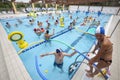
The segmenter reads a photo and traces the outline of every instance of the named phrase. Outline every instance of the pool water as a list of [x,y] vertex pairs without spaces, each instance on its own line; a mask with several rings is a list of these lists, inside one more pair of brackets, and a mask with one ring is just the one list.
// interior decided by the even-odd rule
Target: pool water
[[[72,80],[70,79],[74,76],[75,70],[73,74],[69,75],[69,70],[68,72],[69,67],[75,60],[79,53],[71,57],[64,57],[63,68],[63,72],[58,68],[53,66],[54,60],[55,57],[53,55],[47,56],[41,58],[40,55],[48,52],[52,52],[56,50],[57,48],[61,48],[64,51],[69,54],[70,54],[74,51],[69,47],[65,45],[68,45],[73,47],[77,50],[82,53],[85,52],[89,52],[89,51],[93,45],[96,39],[95,37],[88,34],[82,33],[82,32],[75,29],[70,30],[67,28],[72,21],[78,17],[79,17],[75,26],[76,27],[81,30],[87,32],[89,32],[93,34],[95,33],[96,26],[94,26],[90,27],[90,23],[85,26],[80,26],[80,25],[83,21],[84,17],[86,16],[84,12],[80,12],[78,13],[71,13],[71,14],[73,18],[72,20],[69,17],[68,13],[62,13],[61,16],[64,16],[64,27],[60,27],[59,24],[56,27],[54,24],[55,20],[60,16],[56,14],[51,14],[53,15],[55,19],[49,18],[49,16],[48,14],[40,15],[36,18],[35,19],[35,23],[32,25],[29,24],[29,19],[33,19],[32,18],[22,17],[10,19],[4,19],[0,20],[7,34],[8,34],[14,31],[19,31],[23,33],[24,35],[24,40],[30,44],[31,43],[39,41],[44,39],[44,34],[43,34],[39,37],[35,34],[33,30],[34,28],[38,28],[37,23],[37,21],[39,21],[43,22],[43,28],[45,28],[47,26],[46,21],[48,19],[51,24],[50,28],[49,30],[51,34],[54,28],[55,29],[55,33],[52,37],[51,43],[47,42],[44,41],[44,42],[37,44],[33,44],[34,47],[29,47],[26,49],[21,53],[19,55],[22,61],[26,68],[32,79],[33,80]],[[88,17],[89,16],[92,16],[98,20],[102,21],[101,22],[101,26],[105,26],[107,23],[111,15],[107,15],[103,14],[102,13],[100,17],[97,17],[97,13],[89,13]],[[18,52],[21,50],[15,42],[12,42],[17,52]],[[11,28],[6,28],[6,22],[8,22],[11,24]],[[23,23],[22,24],[18,23],[17,19],[19,19],[23,21]],[[84,57],[80,55],[79,60],[82,61],[83,61]],[[15,24],[18,24],[18,26],[15,26]]]

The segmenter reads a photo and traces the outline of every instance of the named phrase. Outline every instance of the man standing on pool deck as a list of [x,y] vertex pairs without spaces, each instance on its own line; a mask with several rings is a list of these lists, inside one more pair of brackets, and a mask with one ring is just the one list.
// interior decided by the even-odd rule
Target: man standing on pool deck
[[63,72],[62,66],[63,68],[63,60],[64,56],[66,56],[70,57],[74,55],[75,53],[76,55],[76,51],[74,49],[74,52],[70,54],[64,52],[63,53],[61,49],[57,49],[55,50],[57,51],[44,54],[41,54],[40,57],[42,57],[50,55],[54,55],[55,56],[55,60],[53,65],[54,65],[55,68],[56,66],[62,70]]
[[106,39],[105,32],[105,31],[103,27],[98,27],[96,30],[96,34],[95,35],[98,41],[97,45],[96,45],[94,50],[93,51],[94,54],[97,49],[98,49],[98,54],[97,52],[96,56],[89,60],[89,62],[90,70],[86,70],[87,74],[85,75],[89,77],[94,77],[95,75],[99,73],[99,72],[96,68],[94,72],[93,73],[93,68],[92,64],[96,62],[98,62],[96,67],[100,70],[102,69],[110,66],[112,62],[112,55],[113,49],[113,45],[109,39],[107,37]]

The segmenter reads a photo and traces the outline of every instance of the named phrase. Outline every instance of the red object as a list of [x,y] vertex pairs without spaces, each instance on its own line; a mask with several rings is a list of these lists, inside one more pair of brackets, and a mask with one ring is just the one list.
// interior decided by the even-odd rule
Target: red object
[[34,29],[35,33],[37,30],[35,27]]

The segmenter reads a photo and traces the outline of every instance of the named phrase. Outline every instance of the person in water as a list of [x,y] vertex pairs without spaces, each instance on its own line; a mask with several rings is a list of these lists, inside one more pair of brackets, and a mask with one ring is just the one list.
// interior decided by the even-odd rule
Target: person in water
[[55,28],[54,30],[53,28],[53,33],[51,34],[49,34],[49,30],[47,30],[44,36],[45,38],[45,40],[49,40],[52,35],[54,35]]
[[9,28],[12,26],[7,22],[6,23],[6,27]]
[[41,32],[40,28],[34,28],[34,32],[39,36],[41,35],[42,31]]
[[60,49],[56,49],[56,51],[47,53],[45,54],[41,54],[40,57],[42,57],[50,55],[54,55],[55,56],[55,60],[53,65],[54,65],[55,68],[56,66],[61,69],[62,72],[63,70],[63,60],[65,56],[70,57],[72,57],[75,53],[76,55],[76,51],[74,49],[74,52],[70,54],[64,52]]
[[[97,42],[98,40],[96,47],[95,45],[95,49],[93,51],[94,54],[97,49],[98,51],[99,52],[95,55],[97,56],[95,56],[89,60],[89,62],[90,70],[86,70],[87,74],[85,75],[89,77],[94,77],[95,75],[99,73],[99,71],[97,69],[101,70],[102,69],[110,66],[112,62],[112,58],[113,46],[112,42],[105,36],[105,32],[104,28],[99,26],[98,28],[97,26],[95,37],[96,35]],[[94,63],[97,62],[98,63],[96,67],[98,68],[96,69],[95,70],[93,73],[93,68],[92,64]]]

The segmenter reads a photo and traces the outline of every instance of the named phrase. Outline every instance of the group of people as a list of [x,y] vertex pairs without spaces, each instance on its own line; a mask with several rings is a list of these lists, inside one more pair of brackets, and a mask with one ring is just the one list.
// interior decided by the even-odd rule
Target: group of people
[[95,26],[99,26],[100,25],[100,21],[97,21],[94,17],[94,19],[90,25],[90,27]]
[[44,28],[34,28],[34,32],[39,36],[45,31]]
[[84,26],[88,23],[92,22],[94,19],[92,16],[86,16],[84,19],[83,23],[80,24],[80,26]]
[[[100,70],[104,68],[109,68],[110,64],[111,66],[112,60],[113,45],[112,43],[105,35],[105,31],[103,27],[97,27],[95,36],[97,40],[97,43],[93,51],[92,50],[93,55],[97,49],[98,51],[99,52],[95,55],[97,56],[95,56],[88,61],[88,66],[89,64],[90,68],[89,70],[84,70],[87,72],[86,75],[86,76],[91,77],[93,77],[99,73],[99,69]],[[71,54],[63,52],[61,49],[56,49],[55,51],[46,53],[47,54],[41,54],[40,57],[48,56],[49,55],[53,55],[55,56],[55,60],[53,64],[54,67],[56,67],[56,66],[62,70],[60,71],[63,71],[63,67],[64,59],[65,56],[70,57],[71,57],[77,53],[77,52],[74,48],[74,52],[71,53]],[[96,66],[97,68],[97,70],[96,68],[94,72],[93,67],[92,65],[97,62]],[[48,33],[47,31],[46,36]],[[49,35],[48,39],[50,37]]]
[[[18,19],[16,20],[19,22],[14,24],[15,27],[18,27],[18,23],[21,24],[23,23],[22,20]],[[8,29],[11,28],[11,24],[8,22],[7,21],[5,25]]]
[[[105,31],[103,27],[100,27],[99,24],[100,26],[100,21],[99,20],[97,26],[98,26],[96,30],[95,36],[97,40],[97,43],[93,51],[92,50],[93,55],[97,49],[98,51],[99,52],[95,55],[97,56],[95,56],[88,61],[88,66],[89,64],[90,68],[89,70],[84,70],[87,72],[86,75],[86,76],[91,77],[93,77],[99,73],[99,69],[100,70],[104,68],[109,68],[110,64],[111,66],[112,60],[113,45],[112,43],[105,35]],[[56,49],[55,51],[46,53],[45,54],[41,54],[40,57],[48,56],[49,55],[53,55],[55,56],[55,60],[53,64],[54,67],[56,67],[56,66],[61,69],[62,73],[63,71],[64,58],[65,56],[70,57],[74,56],[77,52],[74,48],[74,51],[70,54],[65,52],[61,49]],[[51,34],[49,34],[49,30],[47,29],[44,35],[45,39],[45,40],[49,40],[54,33],[55,30],[53,28],[53,33]],[[71,28],[74,24],[75,26],[76,21],[74,19],[72,23],[70,23],[70,27],[68,28]],[[94,72],[93,67],[92,65],[97,62],[96,66],[97,68],[97,70],[96,68]],[[89,17],[89,19],[93,20],[93,25],[96,25],[94,24],[96,20],[91,17],[90,19]],[[86,20],[87,22],[88,18],[88,17],[84,18],[85,22]],[[56,22],[58,22],[57,20]],[[48,21],[47,23],[49,23]],[[50,26],[49,24],[48,26]]]
[[69,31],[70,30],[76,25],[76,20],[74,19],[70,24],[68,27]]
[[[104,28],[99,26],[100,27],[97,27],[95,35],[96,39],[97,39],[97,43],[93,51],[91,52],[94,53],[95,53],[96,50],[98,50],[98,53],[95,55],[97,56],[95,56],[88,61],[88,66],[89,64],[90,68],[89,70],[84,70],[87,72],[86,75],[86,76],[91,77],[93,77],[99,73],[99,69],[100,70],[104,68],[108,68],[111,65],[112,61],[113,43],[112,45],[112,43],[105,35],[105,30]],[[63,49],[56,49],[55,51],[46,53],[47,54],[41,54],[40,57],[42,57],[50,55],[54,55],[55,57],[55,62],[54,60],[53,66],[60,68],[63,73],[64,56],[65,58],[65,56],[70,57],[74,56],[77,52],[74,48],[73,52],[70,54],[63,51],[61,50]],[[47,27],[46,31],[45,29],[40,26],[42,26],[42,22],[38,22],[40,21],[36,22],[38,23],[39,28],[34,28],[34,32],[39,36],[41,35],[41,33],[45,32],[45,35],[44,33],[45,40],[49,40],[51,37],[52,36],[54,35],[55,31],[55,29],[53,29],[53,33],[51,34],[49,34],[49,30],[48,30],[50,26],[50,24],[47,20],[46,23],[47,23]],[[88,20],[89,18],[89,20],[93,20],[93,25],[97,25],[95,24],[94,24],[96,20],[91,17],[88,17],[88,16],[84,18],[84,22],[86,22],[82,25],[85,25]],[[72,26],[73,26],[77,23],[76,22],[74,19],[73,21],[68,28],[70,28],[71,30]],[[97,68],[97,70],[96,68],[94,72],[93,67],[92,65],[97,62],[96,66]],[[29,21],[32,26],[34,22],[34,19],[30,20]],[[6,23],[6,27],[10,28],[11,25],[7,22]],[[97,26],[100,25],[100,21],[98,21]],[[57,19],[55,24],[59,24],[58,23]],[[19,23],[23,23],[19,20],[18,21]],[[71,19],[73,18],[71,17],[70,17]]]

